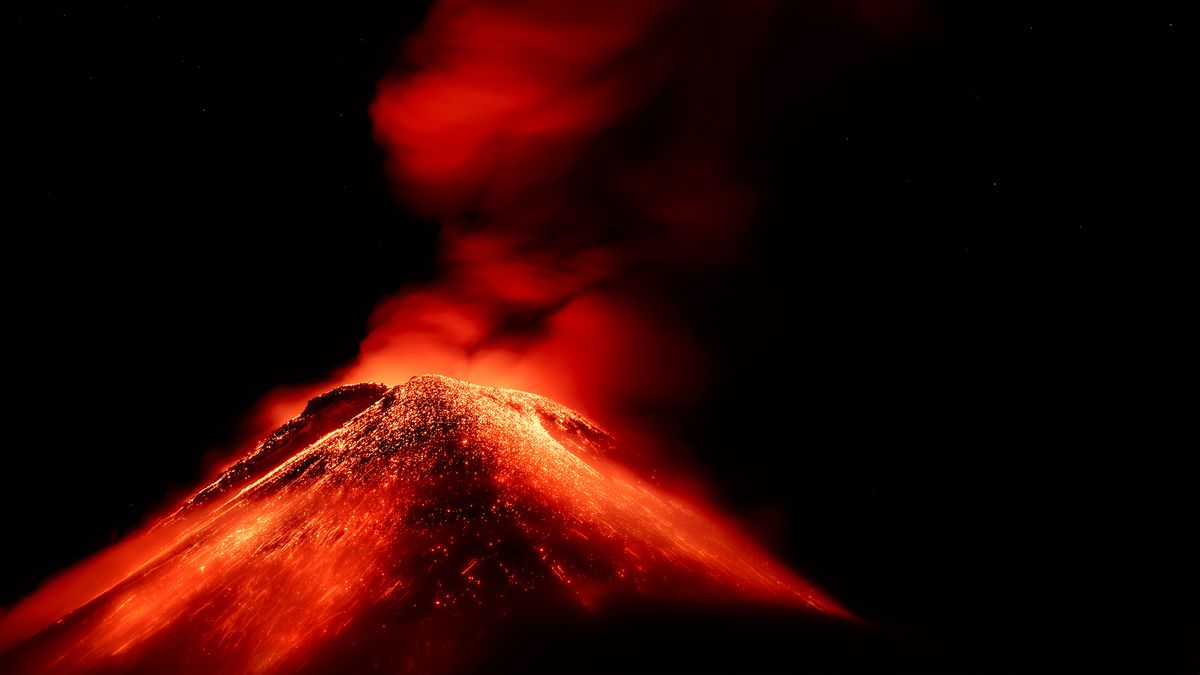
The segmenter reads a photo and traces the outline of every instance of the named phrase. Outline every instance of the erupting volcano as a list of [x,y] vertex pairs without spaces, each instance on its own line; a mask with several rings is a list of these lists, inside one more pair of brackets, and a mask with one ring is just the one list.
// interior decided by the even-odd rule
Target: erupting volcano
[[367,383],[342,387],[321,396],[148,534],[167,537],[160,548],[122,579],[9,655],[18,671],[255,672],[286,670],[342,671],[376,668],[424,671],[458,670],[484,658],[497,633],[488,626],[503,619],[596,611],[621,598],[788,607],[846,616],[842,609],[692,503],[668,494],[624,464],[620,444],[583,417],[546,398],[517,391],[483,387],[429,374],[395,387]]
[[[639,603],[638,617],[665,607],[845,618],[849,614],[754,546],[713,509],[659,481],[653,469],[670,470],[687,410],[714,385],[706,346],[696,333],[694,290],[719,279],[740,259],[759,204],[749,134],[776,87],[760,75],[777,7],[773,3],[444,0],[431,6],[423,28],[406,42],[402,59],[380,79],[367,114],[398,198],[413,212],[439,222],[437,274],[401,288],[376,306],[356,358],[322,380],[275,391],[260,402],[260,434],[317,398],[168,517],[53,580],[0,618],[0,646],[5,664],[23,672],[455,671],[476,667],[492,670],[497,650],[513,652],[514,631],[542,622],[533,635]],[[806,11],[851,24],[870,12],[853,3]],[[597,662],[556,663],[537,655],[538,667],[561,672]],[[791,629],[765,649],[795,644]],[[563,404],[602,421],[612,436]],[[606,638],[596,652],[626,641]]]

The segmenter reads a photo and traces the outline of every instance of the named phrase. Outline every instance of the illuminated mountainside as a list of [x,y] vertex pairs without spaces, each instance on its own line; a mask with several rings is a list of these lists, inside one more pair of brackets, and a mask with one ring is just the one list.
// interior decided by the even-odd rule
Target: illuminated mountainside
[[[340,388],[311,401],[304,414],[289,422],[158,526],[172,538],[140,568],[9,656],[19,670],[217,671],[328,670],[382,666],[391,670],[442,671],[468,666],[486,650],[496,622],[537,612],[589,611],[621,598],[658,598],[672,601],[764,604],[842,614],[841,609],[695,507],[663,493],[622,466],[614,440],[577,414],[545,398],[521,392],[480,387],[439,376],[421,376],[398,388],[363,384]],[[358,645],[373,644],[367,656]]]

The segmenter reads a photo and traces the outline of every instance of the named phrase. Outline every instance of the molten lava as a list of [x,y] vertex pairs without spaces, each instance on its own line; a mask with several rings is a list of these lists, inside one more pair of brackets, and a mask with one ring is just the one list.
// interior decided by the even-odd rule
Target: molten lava
[[[36,672],[120,671],[197,672],[334,671],[372,667],[422,671],[459,670],[485,654],[497,621],[572,611],[598,612],[610,601],[631,597],[796,607],[844,616],[846,612],[696,505],[672,496],[625,466],[619,444],[579,414],[542,397],[429,375],[396,387],[366,384],[343,387],[323,395],[145,536],[169,535],[164,543],[114,586],[94,588],[91,599],[6,657],[6,669]],[[376,644],[366,661],[355,645]]]
[[[738,258],[759,200],[743,147],[754,101],[770,101],[751,85],[780,2],[662,0],[439,0],[408,47],[406,61],[383,79],[369,113],[402,202],[441,224],[439,274],[424,286],[404,288],[377,307],[357,359],[311,391],[280,390],[259,407],[275,424],[311,394],[332,388],[162,522],[55,579],[0,618],[0,665],[5,672],[457,671],[480,663],[513,625],[600,612],[624,599],[798,609],[845,616],[843,610],[751,545],[711,511],[664,489],[643,472],[648,463],[572,410],[535,395],[424,375],[398,387],[347,383],[368,380],[400,381],[431,370],[489,385],[536,390],[603,420],[626,438],[648,432],[654,449],[669,444],[669,418],[705,391],[710,363],[679,305],[691,281]],[[829,12],[863,14],[880,26],[893,26],[912,0],[830,4]],[[791,3],[804,17],[824,3]]]

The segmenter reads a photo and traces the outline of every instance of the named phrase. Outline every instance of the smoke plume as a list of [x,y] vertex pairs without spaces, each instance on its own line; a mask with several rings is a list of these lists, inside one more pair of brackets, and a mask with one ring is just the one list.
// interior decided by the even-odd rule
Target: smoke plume
[[[417,374],[436,373],[480,384],[535,392],[582,411],[623,437],[653,430],[704,392],[710,364],[675,302],[696,276],[738,261],[758,203],[746,147],[763,100],[764,51],[779,12],[848,14],[886,42],[913,25],[912,2],[897,0],[783,6],[763,0],[686,2],[682,0],[440,0],[381,84],[370,112],[398,197],[407,207],[441,223],[439,274],[431,284],[403,289],[376,307],[357,360],[322,383],[276,391],[259,406],[263,424],[273,426],[300,410],[305,399],[340,384],[367,381],[402,383]],[[0,649],[21,640],[127,575],[175,533],[160,530],[136,535],[52,581],[0,620]],[[788,73],[772,65],[772,79]]]
[[751,219],[756,203],[736,155],[742,84],[772,7],[764,2],[689,3],[666,0],[630,3],[525,0],[518,2],[441,2],[434,7],[422,31],[408,43],[402,64],[384,79],[370,112],[399,197],[409,207],[442,223],[440,277],[424,287],[406,289],[377,307],[357,362],[336,376],[338,380],[400,382],[418,373],[435,372],[483,384],[540,392],[616,425],[683,405],[705,386],[706,361],[671,304],[670,292],[697,269],[736,260],[740,235]]

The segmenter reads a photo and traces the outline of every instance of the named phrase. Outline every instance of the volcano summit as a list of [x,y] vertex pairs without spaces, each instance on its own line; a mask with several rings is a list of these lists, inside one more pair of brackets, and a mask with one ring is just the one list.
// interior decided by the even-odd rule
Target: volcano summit
[[843,610],[696,506],[665,493],[624,465],[619,444],[580,415],[543,397],[515,391],[481,387],[440,376],[420,376],[399,387],[368,384],[341,387],[310,401],[308,407],[144,536],[164,540],[132,571],[6,656],[19,671],[152,671],[191,672],[368,669],[431,671],[458,670],[473,666],[499,638],[494,626],[526,617],[602,611],[606,604],[629,598],[799,608],[843,616]]

